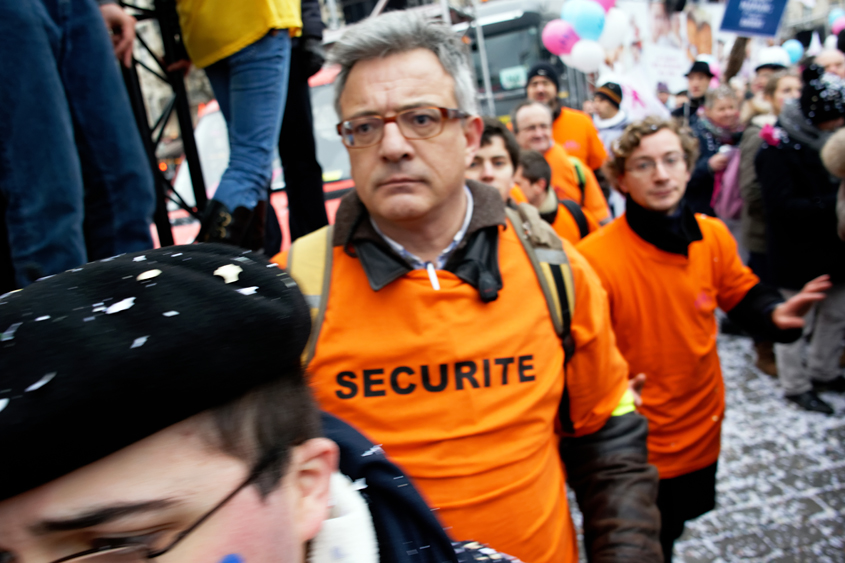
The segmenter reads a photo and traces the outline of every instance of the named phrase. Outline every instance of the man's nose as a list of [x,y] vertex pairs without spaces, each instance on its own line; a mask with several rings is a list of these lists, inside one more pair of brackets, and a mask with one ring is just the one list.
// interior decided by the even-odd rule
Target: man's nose
[[383,136],[379,145],[381,157],[393,162],[397,162],[412,155],[413,153],[413,147],[409,141],[404,136],[396,123],[385,123],[383,131]]
[[655,179],[661,181],[668,180],[670,176],[669,176],[666,164],[661,160],[657,160],[655,163]]
[[493,168],[492,163],[488,162],[484,162],[482,165],[481,177],[482,181],[487,182],[493,179],[494,175],[494,171]]

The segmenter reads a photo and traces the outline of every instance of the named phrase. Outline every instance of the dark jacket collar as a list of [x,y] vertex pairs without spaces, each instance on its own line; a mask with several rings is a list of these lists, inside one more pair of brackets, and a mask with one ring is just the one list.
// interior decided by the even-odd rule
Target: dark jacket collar
[[[502,285],[501,277],[498,266],[498,227],[505,224],[505,206],[497,191],[489,186],[468,180],[466,183],[474,199],[473,213],[465,236],[445,265],[445,269],[476,288],[484,301],[495,300]],[[342,246],[348,255],[359,259],[372,289],[376,292],[413,269],[405,260],[395,253],[381,236],[376,232],[369,219],[369,213],[354,191],[343,198],[336,215],[333,239],[333,246]]]
[[645,241],[666,252],[688,256],[688,245],[704,238],[693,212],[682,198],[678,211],[669,216],[643,208],[629,196],[627,196],[625,217],[630,228]]

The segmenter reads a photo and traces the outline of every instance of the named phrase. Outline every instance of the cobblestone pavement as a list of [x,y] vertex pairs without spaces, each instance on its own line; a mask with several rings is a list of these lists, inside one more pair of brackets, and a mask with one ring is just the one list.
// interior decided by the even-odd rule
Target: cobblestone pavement
[[[727,408],[723,426],[721,457],[719,461],[717,509],[689,523],[684,535],[676,544],[674,562],[679,563],[718,563],[737,562],[760,563],[845,563],[845,396],[831,393],[821,395],[837,410],[833,417],[807,412],[785,403],[776,380],[754,369],[754,346],[749,338],[720,335],[719,350],[726,387]],[[580,514],[573,508],[573,517],[580,532]],[[570,494],[570,506],[576,505]]]

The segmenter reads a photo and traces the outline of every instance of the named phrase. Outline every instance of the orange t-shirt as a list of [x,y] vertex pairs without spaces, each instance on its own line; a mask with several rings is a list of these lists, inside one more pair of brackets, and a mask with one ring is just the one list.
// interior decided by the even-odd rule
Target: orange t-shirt
[[[313,391],[321,407],[355,426],[386,451],[415,482],[454,538],[476,540],[526,561],[578,563],[577,541],[568,509],[555,424],[563,390],[563,351],[533,268],[511,224],[499,229],[499,266],[504,284],[496,301],[482,303],[477,290],[448,271],[437,270],[441,290],[434,290],[425,270],[411,271],[375,293],[359,261],[335,246],[326,313],[309,369]],[[593,433],[603,426],[627,389],[627,366],[615,346],[605,292],[592,269],[571,245],[565,244],[573,270],[576,293],[572,329],[577,351],[567,369],[570,412],[577,436]]]
[[567,152],[585,162],[591,170],[597,170],[604,162],[608,156],[605,148],[599,137],[593,121],[586,113],[570,108],[562,107],[560,114],[553,124],[552,129],[552,134],[555,142],[563,146]]
[[[558,210],[552,226],[556,233],[563,239],[575,244],[581,240],[581,232],[575,219],[570,211],[563,204],[558,204]],[[588,226],[588,233],[592,233],[600,228],[598,222],[594,219],[589,211],[582,209]]]
[[[560,197],[573,200],[581,204],[582,195],[575,166],[569,158],[567,151],[560,145],[555,143],[544,155],[552,171],[551,183]],[[604,223],[610,220],[611,216],[608,205],[600,188],[593,172],[585,167],[585,185],[582,208],[589,211],[598,223]]]
[[646,375],[640,411],[649,419],[649,462],[657,466],[661,478],[673,478],[702,468],[718,461],[721,424],[724,412],[724,389],[717,349],[717,326],[714,314],[716,306],[730,312],[760,280],[740,260],[735,242],[725,225],[717,219],[696,215],[704,239],[689,244],[688,257],[663,251],[640,238],[623,217],[579,242],[578,248],[594,267],[608,293],[613,325],[621,352],[629,364],[631,377],[642,372]]

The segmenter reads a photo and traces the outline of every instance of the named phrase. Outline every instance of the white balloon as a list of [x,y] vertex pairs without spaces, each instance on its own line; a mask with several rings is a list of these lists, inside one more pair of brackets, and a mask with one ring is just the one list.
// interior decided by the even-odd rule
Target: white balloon
[[837,43],[838,37],[835,35],[829,35],[824,42],[824,48],[829,50],[833,50],[837,49]]
[[589,40],[581,39],[574,46],[570,54],[572,62],[572,66],[578,70],[585,73],[591,73],[597,71],[605,59],[605,51],[598,42]]
[[605,24],[601,35],[598,41],[601,46],[607,51],[613,51],[623,44],[629,26],[627,17],[621,9],[614,7],[607,12],[605,19]]

